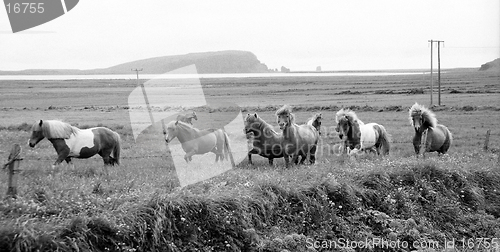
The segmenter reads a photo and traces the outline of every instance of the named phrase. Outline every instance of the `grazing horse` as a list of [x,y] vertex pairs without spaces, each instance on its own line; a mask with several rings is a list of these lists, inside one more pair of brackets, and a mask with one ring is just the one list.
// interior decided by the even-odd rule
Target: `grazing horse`
[[198,120],[196,113],[193,111],[192,113],[184,115],[178,115],[176,119],[177,121],[181,121],[193,125],[192,120],[193,119]]
[[358,153],[360,151],[367,151],[365,150],[375,151],[378,155],[383,154],[388,155],[390,150],[389,136],[385,129],[385,127],[376,123],[372,123],[364,124],[357,116],[354,111],[347,109],[341,109],[336,114],[336,121],[337,123],[336,130],[339,134],[340,139],[344,141],[344,150],[351,155]]
[[282,147],[284,154],[285,164],[287,168],[289,165],[289,157],[292,156],[292,162],[296,164],[298,163],[298,156],[302,157],[300,164],[302,164],[309,153],[309,160],[311,164],[315,164],[315,157],[317,146],[319,139],[319,132],[312,126],[307,124],[299,125],[295,124],[295,117],[290,106],[289,105],[285,105],[276,111],[277,122],[283,134]]
[[317,113],[313,115],[313,117],[308,120],[307,124],[314,127],[318,132],[320,136],[321,135],[321,131],[322,115],[321,113]]
[[30,147],[35,147],[35,145],[43,139],[46,138],[51,142],[56,150],[58,157],[53,166],[60,164],[63,160],[72,165],[71,158],[88,158],[98,154],[102,157],[105,165],[110,165],[119,164],[120,152],[120,138],[119,134],[105,127],[97,127],[86,129],[80,129],[67,123],[57,120],[41,120],[33,124],[32,129],[32,133],[28,143]]
[[248,114],[245,118],[245,133],[252,143],[252,149],[248,153],[248,159],[250,164],[252,164],[251,154],[257,154],[268,159],[270,165],[273,165],[274,158],[279,158],[283,157],[283,152],[281,147],[282,135],[276,132],[271,125],[267,123],[260,117],[256,114]]
[[221,129],[212,129],[200,130],[186,123],[179,121],[171,121],[166,126],[165,140],[168,145],[174,138],[178,138],[183,149],[186,153],[184,157],[185,161],[188,162],[192,160],[192,156],[197,154],[199,155],[211,152],[216,153],[216,163],[220,157],[221,162],[225,157],[227,160],[229,153],[229,143],[227,134]]
[[452,135],[448,128],[443,125],[437,123],[437,120],[435,115],[432,111],[417,103],[415,103],[409,110],[409,119],[411,123],[415,130],[415,134],[413,140],[414,149],[417,155],[419,154],[421,146],[422,136],[425,131],[427,131],[426,136],[425,149],[423,154],[426,152],[432,152],[436,151],[439,154],[445,154],[449,149],[452,143]]

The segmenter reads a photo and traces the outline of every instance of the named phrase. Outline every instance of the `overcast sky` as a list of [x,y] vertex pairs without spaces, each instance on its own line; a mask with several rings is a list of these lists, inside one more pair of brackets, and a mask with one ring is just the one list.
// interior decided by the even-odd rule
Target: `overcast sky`
[[66,14],[47,23],[20,33],[12,34],[5,8],[0,8],[0,70],[43,69],[54,68],[77,69],[103,68],[130,61],[152,57],[210,51],[231,50],[246,50],[252,52],[270,68],[288,67],[292,70],[315,70],[316,66],[321,66],[323,70],[414,69],[425,69],[430,67],[430,50],[428,39],[444,40],[445,44],[441,51],[441,68],[468,67],[477,67],[500,56],[500,0],[442,0],[330,1],[274,1],[270,0],[234,1],[188,1],[148,0],[134,1],[112,0],[81,0],[75,8]]

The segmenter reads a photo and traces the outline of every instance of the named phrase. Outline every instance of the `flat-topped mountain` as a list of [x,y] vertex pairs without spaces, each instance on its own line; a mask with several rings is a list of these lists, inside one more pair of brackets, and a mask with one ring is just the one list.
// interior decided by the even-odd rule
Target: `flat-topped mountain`
[[500,58],[498,58],[494,60],[481,65],[479,71],[500,71]]
[[94,74],[130,74],[131,69],[142,68],[141,74],[161,74],[186,66],[194,64],[196,65],[198,73],[257,73],[268,72],[267,66],[259,61],[253,53],[246,51],[219,51],[217,52],[211,52],[193,53],[182,55],[166,56],[144,59],[121,64],[107,68],[86,70],[70,69],[31,69],[19,71],[0,71],[0,75],[61,75]]

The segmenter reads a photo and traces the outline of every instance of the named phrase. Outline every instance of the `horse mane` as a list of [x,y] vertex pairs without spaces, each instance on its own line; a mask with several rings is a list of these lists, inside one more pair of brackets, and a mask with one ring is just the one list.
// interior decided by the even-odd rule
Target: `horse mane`
[[[45,121],[40,121],[42,122],[41,129],[43,133],[44,136],[48,139],[56,139],[60,138],[62,139],[66,139],[70,138],[71,135],[76,133],[81,130],[80,129],[60,120],[43,120]],[[34,124],[33,130],[37,124],[40,128],[40,123],[38,122]]]
[[[255,122],[259,122],[261,130],[265,128],[267,128],[272,131],[272,132],[277,133],[272,125],[268,123],[255,113],[256,114],[247,114],[247,115],[244,120],[245,122],[249,122],[253,123]],[[250,118],[253,118],[252,122],[251,120],[250,122]]]
[[308,118],[308,123],[309,121],[312,125],[312,122],[316,121],[317,119],[322,117],[322,114],[321,113],[318,113],[314,114],[309,120]]
[[192,129],[196,129],[191,125],[189,124],[179,120],[177,120],[169,122],[166,126],[168,128],[173,128],[175,124],[176,125],[180,125],[185,128]]
[[359,123],[357,124],[362,125],[364,124],[357,116],[355,112],[349,109],[345,109],[343,108],[337,112],[336,115],[335,119],[338,124],[340,120],[340,118],[344,117],[348,119],[351,123]]
[[433,128],[437,126],[437,119],[435,114],[429,109],[424,106],[417,103],[415,103],[409,110],[409,119],[412,126],[413,126],[413,116],[419,115],[423,117],[425,121],[429,123],[432,128],[433,126]]
[[320,113],[318,113],[314,114],[309,120],[308,118],[307,125],[312,126],[316,128],[314,125],[314,123],[317,119],[322,117],[322,114]]
[[295,123],[295,117],[293,113],[292,114],[292,110],[291,106],[287,105],[285,105],[276,111],[276,116],[287,115],[288,115],[290,119],[290,123]]

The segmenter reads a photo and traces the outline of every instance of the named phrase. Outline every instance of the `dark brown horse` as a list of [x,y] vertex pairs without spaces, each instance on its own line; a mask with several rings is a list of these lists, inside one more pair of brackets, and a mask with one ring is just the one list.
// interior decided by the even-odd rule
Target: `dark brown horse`
[[426,152],[438,152],[438,154],[445,154],[449,149],[452,143],[452,135],[446,126],[437,123],[436,115],[432,111],[417,103],[415,103],[409,110],[409,119],[415,131],[413,142],[415,153],[418,155],[422,146],[422,136],[426,135],[425,140],[425,149],[423,154]]
[[304,161],[305,157],[309,156],[309,160],[311,164],[315,164],[315,157],[317,146],[319,139],[319,132],[312,126],[307,124],[299,125],[295,123],[295,117],[290,106],[289,105],[285,105],[276,111],[277,121],[283,135],[282,148],[284,152],[285,166],[289,167],[289,158],[291,155],[293,164],[298,164],[298,157],[302,156],[301,165]]
[[269,159],[269,165],[273,165],[274,158],[279,158],[283,157],[283,152],[281,147],[282,135],[276,132],[271,125],[267,123],[255,113],[256,114],[247,114],[245,121],[245,132],[252,143],[252,149],[248,153],[248,159],[250,164],[252,164],[251,154],[256,154]]

